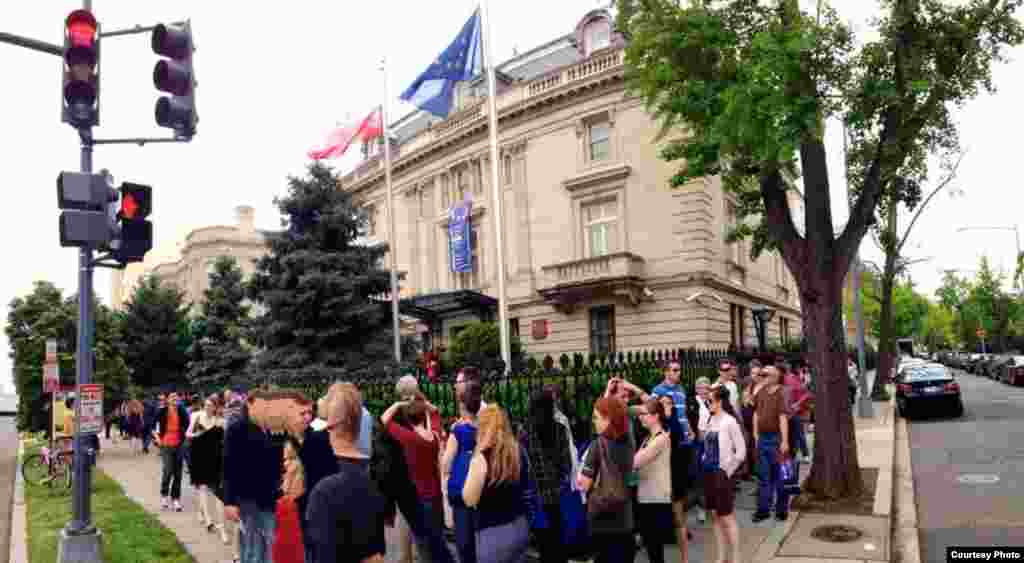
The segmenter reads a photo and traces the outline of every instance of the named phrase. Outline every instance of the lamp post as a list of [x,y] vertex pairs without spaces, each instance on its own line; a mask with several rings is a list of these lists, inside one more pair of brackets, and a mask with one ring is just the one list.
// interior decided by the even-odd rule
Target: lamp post
[[762,304],[751,306],[751,311],[759,344],[759,350],[762,354],[766,352],[766,329],[767,323],[771,321],[776,311]]

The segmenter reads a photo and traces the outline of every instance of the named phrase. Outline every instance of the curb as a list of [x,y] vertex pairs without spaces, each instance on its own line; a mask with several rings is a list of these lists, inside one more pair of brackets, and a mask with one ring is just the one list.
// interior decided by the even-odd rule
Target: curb
[[9,563],[23,563],[28,562],[26,509],[24,491],[24,482],[21,470],[21,463],[24,453],[23,441],[19,440],[17,459],[17,466],[15,472],[15,485],[13,497],[13,506],[10,533],[10,540]]
[[897,420],[896,458],[897,462],[894,467],[894,475],[897,485],[894,489],[894,500],[897,516],[893,521],[892,532],[892,540],[894,557],[893,561],[900,563],[921,563],[921,554],[917,522],[916,497],[907,423],[905,419],[901,418]]

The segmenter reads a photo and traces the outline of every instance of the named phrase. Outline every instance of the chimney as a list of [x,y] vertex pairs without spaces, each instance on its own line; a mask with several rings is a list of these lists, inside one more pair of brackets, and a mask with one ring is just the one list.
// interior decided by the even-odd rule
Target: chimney
[[236,225],[238,229],[244,232],[255,232],[254,219],[254,210],[253,206],[243,205],[235,207]]

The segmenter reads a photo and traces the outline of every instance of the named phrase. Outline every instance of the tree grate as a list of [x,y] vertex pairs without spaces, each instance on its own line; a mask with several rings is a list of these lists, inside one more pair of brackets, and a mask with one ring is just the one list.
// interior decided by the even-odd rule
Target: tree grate
[[816,539],[832,543],[846,543],[856,541],[864,536],[864,532],[857,528],[845,525],[824,525],[814,528],[811,532],[811,536]]

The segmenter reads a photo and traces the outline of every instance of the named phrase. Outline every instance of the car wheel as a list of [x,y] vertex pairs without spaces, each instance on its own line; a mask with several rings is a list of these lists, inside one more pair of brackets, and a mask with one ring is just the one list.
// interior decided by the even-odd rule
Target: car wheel
[[962,403],[960,403],[954,408],[953,415],[954,418],[959,418],[963,416],[964,412],[964,407]]

